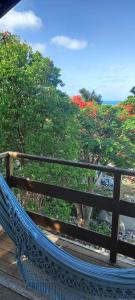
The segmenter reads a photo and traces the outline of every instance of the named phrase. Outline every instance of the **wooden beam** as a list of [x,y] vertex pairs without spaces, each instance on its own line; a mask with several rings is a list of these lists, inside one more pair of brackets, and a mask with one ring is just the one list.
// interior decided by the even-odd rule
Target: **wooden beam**
[[132,171],[128,169],[124,169],[116,168],[108,166],[99,165],[95,164],[91,164],[86,162],[82,162],[66,160],[59,159],[47,157],[34,155],[26,154],[25,153],[13,152],[10,151],[9,154],[12,157],[17,159],[22,158],[34,161],[42,161],[50,163],[66,165],[76,167],[87,169],[98,170],[104,172],[109,172],[115,174],[115,173],[119,173],[123,175],[134,176],[135,176],[135,171]]
[[110,237],[106,236],[107,235],[100,234],[96,232],[92,231],[70,224],[54,219],[49,218],[45,216],[41,215],[38,214],[33,212],[27,211],[27,212],[32,219],[33,219],[36,224],[41,226],[45,227],[47,231],[54,231],[58,233],[67,235],[71,237],[75,238],[79,240],[86,241],[89,243],[91,243],[107,249],[110,249]]
[[13,175],[13,159],[8,155],[10,154],[8,154],[5,159],[6,161],[6,179],[9,184],[10,177]]
[[4,158],[6,158],[9,153],[7,152],[2,152],[4,153],[0,153],[0,160]]
[[87,192],[83,192],[67,188],[57,186],[40,182],[33,181],[22,178],[11,176],[8,182],[11,187],[14,187],[22,189],[36,193],[42,194],[53,197],[57,198],[62,199],[69,202],[81,204],[107,210],[108,211],[112,211],[113,199],[109,197],[106,197],[89,193]]
[[120,203],[120,209],[119,213],[120,215],[124,215],[126,216],[135,218],[135,203],[133,203],[126,201],[121,200]]
[[[54,219],[49,218],[47,217],[33,212],[27,211],[27,212],[34,222],[38,225],[43,226],[46,230],[51,232],[56,233],[56,232],[62,234],[90,243],[94,244],[104,248],[110,250],[111,246],[111,237],[88,230],[81,227],[78,227],[74,225],[70,224]],[[135,259],[135,245],[124,241],[118,240],[117,243],[117,252],[121,254]]]
[[117,245],[118,243],[117,249],[118,253],[122,254],[122,255],[130,257],[134,259],[135,259],[135,245],[127,242],[126,241],[118,240],[118,241]]
[[111,240],[110,263],[116,263],[117,251],[117,241],[119,226],[119,212],[120,194],[120,189],[121,179],[121,175],[120,173],[116,173],[114,176],[114,183],[113,200],[113,205],[112,222]]

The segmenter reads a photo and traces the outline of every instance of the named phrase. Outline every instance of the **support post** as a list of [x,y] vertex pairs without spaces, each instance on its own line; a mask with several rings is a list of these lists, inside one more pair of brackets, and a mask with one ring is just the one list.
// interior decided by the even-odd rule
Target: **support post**
[[114,182],[113,199],[113,206],[112,219],[112,223],[111,240],[110,258],[110,262],[114,264],[115,262],[116,264],[117,254],[117,241],[119,230],[119,217],[120,199],[120,193],[121,177],[121,173],[118,172],[114,174]]
[[6,157],[6,180],[8,183],[9,185],[10,183],[10,176],[14,175],[13,174],[13,160],[10,156],[9,153]]

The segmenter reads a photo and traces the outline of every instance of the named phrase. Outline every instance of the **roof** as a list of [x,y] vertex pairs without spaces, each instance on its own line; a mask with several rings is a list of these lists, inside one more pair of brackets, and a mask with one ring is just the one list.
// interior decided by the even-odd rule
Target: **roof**
[[12,8],[19,2],[21,1],[19,0],[0,0],[0,18],[3,16]]

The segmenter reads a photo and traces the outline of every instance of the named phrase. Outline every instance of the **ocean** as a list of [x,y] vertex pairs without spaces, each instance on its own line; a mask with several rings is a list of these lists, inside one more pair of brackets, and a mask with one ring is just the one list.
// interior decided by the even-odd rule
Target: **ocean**
[[116,105],[122,101],[110,100],[111,101],[107,100],[102,100],[103,102],[103,104],[114,105]]

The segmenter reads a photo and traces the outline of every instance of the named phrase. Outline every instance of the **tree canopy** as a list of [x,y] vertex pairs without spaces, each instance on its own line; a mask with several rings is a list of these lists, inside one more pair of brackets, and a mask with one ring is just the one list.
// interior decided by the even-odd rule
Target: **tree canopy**
[[[116,166],[127,168],[134,168],[135,159],[135,146],[134,142],[135,132],[135,88],[133,87],[131,91],[133,95],[128,97],[125,101],[116,106],[106,105],[102,104],[102,97],[94,91],[90,92],[84,88],[80,89],[80,94],[71,98],[60,90],[63,85],[61,78],[60,69],[56,67],[51,59],[47,57],[43,57],[39,52],[33,52],[32,48],[26,43],[21,41],[19,37],[6,32],[0,35],[0,126],[1,152],[9,150],[32,153],[73,160],[79,160],[97,164],[99,163],[105,165],[111,162]],[[35,163],[31,167],[27,164],[22,167],[18,172],[36,179],[37,177],[52,183],[77,189],[88,191],[92,190],[95,177],[95,172],[64,167],[54,165],[50,165],[43,169]],[[83,215],[89,222],[90,210],[88,213]],[[61,202],[61,212],[65,208],[66,203]],[[71,211],[71,208],[68,204],[67,209],[69,215]],[[54,198],[54,206],[57,206],[56,200]],[[79,212],[78,205],[76,210]]]
[[[76,108],[71,105],[71,102],[69,97],[58,89],[59,85],[63,85],[60,75],[60,70],[54,66],[53,62],[49,58],[45,58],[38,52],[34,53],[29,45],[21,41],[20,38],[14,35],[8,35],[5,42],[2,41],[0,45],[0,99],[0,112],[1,120],[0,125],[1,147],[1,152],[10,149],[17,150],[23,152],[35,152],[41,154],[63,157],[67,157],[68,153],[74,159],[78,150],[76,139],[72,138],[78,125],[75,114]],[[70,144],[68,140],[72,141]]]
[[91,93],[90,91],[85,89],[86,88],[83,88],[79,90],[79,92],[82,97],[86,102],[90,101],[94,101],[98,104],[102,104],[102,96],[99,94],[100,95],[96,94],[95,90],[91,90],[93,91]]
[[133,140],[134,140],[134,116],[131,112],[133,111],[133,106],[128,103],[123,101],[122,104],[116,106],[102,105],[95,105],[94,102],[90,102],[91,105],[83,104],[78,96],[72,98],[73,103],[80,107],[79,122],[81,127],[80,132],[81,143],[80,154],[81,159],[91,163],[96,163],[105,164],[112,163],[116,166],[123,167],[134,167],[134,154],[135,148]]
[[134,85],[130,91],[135,97],[135,87]]

